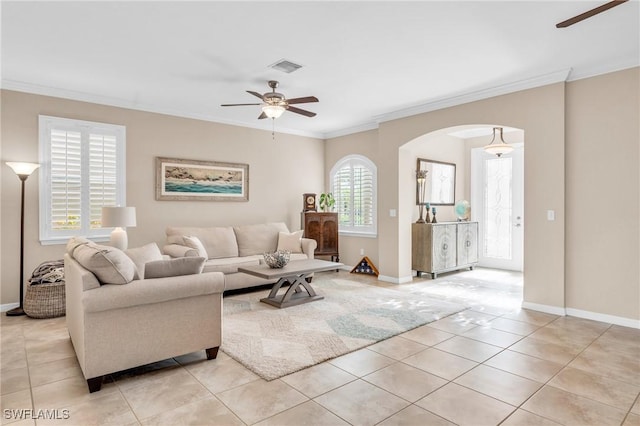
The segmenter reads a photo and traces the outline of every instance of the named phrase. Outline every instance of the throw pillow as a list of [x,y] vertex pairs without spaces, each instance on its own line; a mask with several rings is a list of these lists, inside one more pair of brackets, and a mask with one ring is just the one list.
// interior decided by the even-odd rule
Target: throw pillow
[[72,256],[86,269],[94,274],[101,284],[126,284],[132,281],[136,272],[136,267],[133,261],[123,252],[117,248],[98,245],[90,242],[76,247],[73,251]]
[[159,278],[177,276],[183,275],[200,274],[203,269],[207,258],[201,257],[183,257],[167,260],[163,260],[148,262],[145,266],[145,279],[154,278]]
[[184,242],[187,247],[197,250],[199,257],[203,257],[208,260],[208,255],[206,250],[204,246],[198,237],[194,236],[183,236]]
[[91,243],[93,242],[84,237],[79,237],[75,236],[77,237],[71,237],[66,246],[66,252],[72,256],[73,256],[73,252],[78,246]]
[[287,250],[293,253],[302,253],[301,239],[304,231],[300,230],[292,233],[280,232],[279,233],[277,250]]
[[126,250],[125,253],[134,263],[136,267],[136,273],[133,279],[144,279],[145,273],[145,263],[153,261],[162,260],[163,256],[159,248],[156,243],[150,243],[141,247]]

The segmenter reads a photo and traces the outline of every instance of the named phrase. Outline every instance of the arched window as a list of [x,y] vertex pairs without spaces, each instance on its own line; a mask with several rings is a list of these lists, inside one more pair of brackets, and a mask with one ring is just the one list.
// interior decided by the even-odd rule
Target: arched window
[[339,221],[339,230],[341,234],[359,234],[367,236],[376,236],[377,230],[376,212],[377,208],[376,200],[377,188],[377,169],[374,163],[366,157],[359,155],[349,155],[339,160],[332,168],[330,174],[330,189],[335,198]]

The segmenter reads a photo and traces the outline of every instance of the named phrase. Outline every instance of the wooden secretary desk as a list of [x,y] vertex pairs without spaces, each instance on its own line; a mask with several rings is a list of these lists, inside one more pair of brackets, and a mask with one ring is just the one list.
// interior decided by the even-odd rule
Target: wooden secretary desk
[[332,261],[339,262],[338,233],[338,213],[332,212],[325,212],[307,211],[302,213],[302,225],[304,232],[304,237],[316,240],[317,246],[315,252],[315,256],[330,256]]

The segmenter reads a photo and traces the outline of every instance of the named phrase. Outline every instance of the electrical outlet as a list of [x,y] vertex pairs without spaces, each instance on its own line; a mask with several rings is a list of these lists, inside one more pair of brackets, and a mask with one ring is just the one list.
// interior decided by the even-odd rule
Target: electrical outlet
[[550,221],[554,221],[555,219],[555,211],[553,210],[547,210],[547,220]]
[[360,250],[360,255],[364,255],[365,253],[364,249],[362,247]]
[[390,217],[396,217],[397,215],[396,209],[390,209],[389,212]]

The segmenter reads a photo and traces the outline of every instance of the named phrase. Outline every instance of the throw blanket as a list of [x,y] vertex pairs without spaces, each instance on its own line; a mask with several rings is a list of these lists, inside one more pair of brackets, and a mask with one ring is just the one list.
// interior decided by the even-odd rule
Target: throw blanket
[[33,271],[32,276],[28,281],[32,285],[64,281],[64,260],[55,260],[53,261],[47,261],[42,263]]

